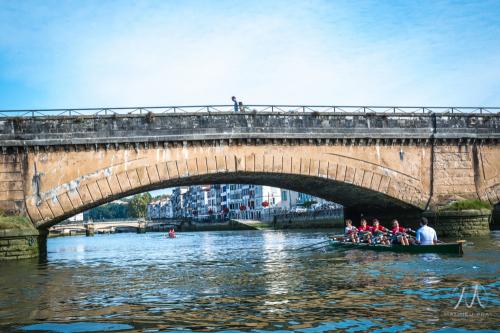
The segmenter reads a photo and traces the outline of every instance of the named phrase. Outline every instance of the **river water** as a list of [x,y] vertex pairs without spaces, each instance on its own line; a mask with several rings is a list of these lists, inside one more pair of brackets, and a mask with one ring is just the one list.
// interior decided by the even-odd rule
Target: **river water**
[[499,260],[500,234],[494,233],[489,237],[470,239],[463,257],[448,255],[419,255],[321,249],[313,251],[292,251],[302,246],[325,240],[325,231],[229,231],[222,232],[179,233],[177,239],[168,239],[164,233],[98,235],[93,237],[78,236],[48,239],[48,262],[39,264],[37,260],[0,263],[0,332],[86,332],[90,331],[143,332],[203,331],[208,332],[301,332],[308,333],[334,331],[357,332],[367,331],[380,332],[421,331],[452,332],[490,332],[499,327]]

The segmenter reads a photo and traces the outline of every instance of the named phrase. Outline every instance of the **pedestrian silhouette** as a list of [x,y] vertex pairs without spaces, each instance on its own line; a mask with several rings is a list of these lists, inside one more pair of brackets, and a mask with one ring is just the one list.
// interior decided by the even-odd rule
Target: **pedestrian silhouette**
[[234,112],[238,112],[238,107],[239,109],[238,103],[235,96],[231,96],[233,97],[231,98],[234,104],[233,103],[234,107]]

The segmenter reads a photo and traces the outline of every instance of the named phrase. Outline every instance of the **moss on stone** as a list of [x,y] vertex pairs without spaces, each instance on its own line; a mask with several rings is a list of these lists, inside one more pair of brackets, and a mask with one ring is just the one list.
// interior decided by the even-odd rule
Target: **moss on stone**
[[475,199],[476,200],[462,200],[453,202],[444,207],[439,210],[441,211],[452,211],[475,210],[491,210],[492,208],[491,204],[490,203]]
[[5,216],[1,214],[0,215],[0,230],[14,229],[21,230],[35,230],[34,226],[33,225],[26,216]]

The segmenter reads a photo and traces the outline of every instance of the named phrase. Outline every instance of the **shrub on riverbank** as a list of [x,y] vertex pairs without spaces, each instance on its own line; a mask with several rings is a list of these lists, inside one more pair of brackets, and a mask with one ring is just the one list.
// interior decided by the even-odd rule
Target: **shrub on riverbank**
[[35,229],[33,225],[26,216],[8,216],[4,215],[0,210],[0,230],[15,229]]
[[440,211],[452,211],[473,210],[480,210],[484,209],[491,210],[492,208],[491,204],[477,199],[473,199],[475,200],[462,200],[453,202],[440,209]]

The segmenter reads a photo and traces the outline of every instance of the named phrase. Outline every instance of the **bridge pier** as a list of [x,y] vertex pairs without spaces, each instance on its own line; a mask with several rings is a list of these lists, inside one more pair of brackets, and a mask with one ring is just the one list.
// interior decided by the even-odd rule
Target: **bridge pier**
[[94,236],[95,233],[95,229],[93,224],[91,223],[85,225],[85,232],[87,237],[92,236]]
[[47,240],[49,232],[49,230],[47,229],[39,229],[38,232],[37,242],[38,248],[38,252],[39,262],[43,262],[47,261]]
[[0,261],[9,260],[24,259],[36,257],[39,255],[39,250],[43,250],[46,255],[46,243],[43,242],[43,236],[35,229],[8,229],[6,230],[0,230]]
[[137,233],[146,233],[146,230],[147,224],[145,220],[139,220],[138,222]]
[[428,211],[421,214],[425,217],[428,218],[429,222],[435,229],[438,236],[449,237],[459,237],[482,236],[488,235],[490,232],[490,221],[493,213],[489,210],[470,210],[454,211],[442,211],[434,212]]

